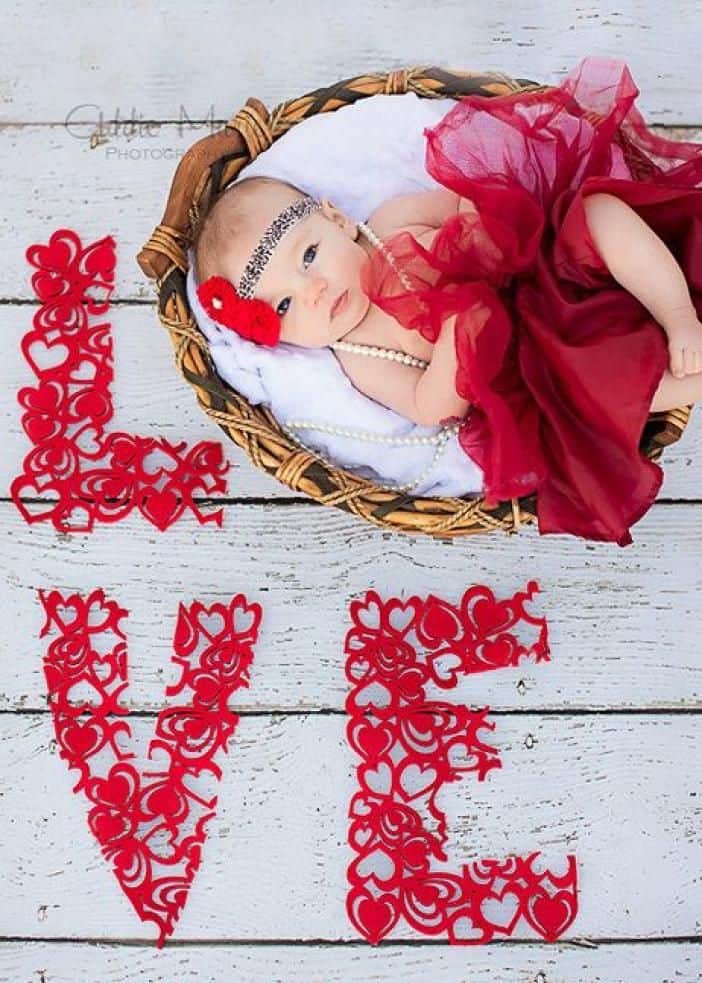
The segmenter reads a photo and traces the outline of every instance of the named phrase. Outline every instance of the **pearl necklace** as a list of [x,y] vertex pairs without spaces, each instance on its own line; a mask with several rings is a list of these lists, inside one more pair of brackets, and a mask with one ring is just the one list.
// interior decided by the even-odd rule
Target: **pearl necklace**
[[405,273],[397,267],[394,258],[387,249],[382,241],[368,225],[359,221],[357,224],[359,229],[374,246],[380,250],[387,260],[390,265],[397,273],[401,283],[406,290],[412,291],[413,287]]
[[[376,346],[358,344],[349,342],[338,341],[330,344],[329,348],[393,360],[405,364],[425,369],[430,363],[408,353],[397,351]],[[358,222],[358,227],[375,247],[379,248],[390,264],[396,271],[404,287],[409,291],[413,289],[406,276],[397,266],[393,257],[382,241],[369,226],[362,222]]]
[[374,346],[341,341],[333,342],[328,346],[332,349],[367,355],[374,357],[382,358],[421,368],[425,370],[430,363],[405,352]]
[[373,442],[397,446],[408,445],[423,445],[436,444],[437,448],[430,463],[413,481],[402,485],[376,484],[380,489],[395,492],[408,491],[423,481],[435,466],[442,451],[449,439],[459,432],[460,422],[441,429],[439,433],[431,435],[419,435],[404,437],[395,437],[388,435],[370,432],[354,431],[330,425],[300,420],[293,420],[281,424],[282,429],[292,438],[294,442],[308,451],[328,466],[339,468],[338,463],[332,462],[320,454],[318,450],[302,442],[294,431],[298,429],[306,429]]
[[[396,446],[409,445],[429,445],[436,444],[437,448],[432,460],[420,475],[411,482],[403,485],[378,484],[381,489],[395,492],[408,491],[420,483],[435,466],[442,451],[449,439],[457,433],[460,427],[460,423],[453,424],[432,435],[418,435],[406,437],[398,437],[372,432],[354,431],[339,427],[302,420],[291,420],[281,425],[292,439],[327,465],[334,467],[338,466],[321,456],[317,450],[306,445],[292,432],[297,429],[307,429],[372,442]],[[375,346],[338,341],[330,344],[329,348],[391,360],[425,369],[430,363],[407,353]],[[397,268],[395,261],[382,242],[369,226],[360,221],[357,225],[373,245],[380,249],[396,272],[405,289],[412,291],[412,286],[405,274]]]

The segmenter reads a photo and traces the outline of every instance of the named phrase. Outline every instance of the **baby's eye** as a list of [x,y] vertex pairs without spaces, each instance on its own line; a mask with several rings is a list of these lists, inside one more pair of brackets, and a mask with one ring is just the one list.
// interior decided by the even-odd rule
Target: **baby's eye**
[[[282,317],[288,311],[290,304],[290,298],[286,297],[281,301],[275,311]],[[311,250],[313,255],[307,262],[311,263],[316,256],[318,245],[318,243],[309,246],[306,250],[303,257],[303,261],[304,263]],[[287,304],[284,310],[280,310],[286,302]]]
[[316,256],[317,248],[318,243],[313,245],[309,246],[304,255],[303,262],[311,250],[313,251],[313,257],[309,262],[311,263]]

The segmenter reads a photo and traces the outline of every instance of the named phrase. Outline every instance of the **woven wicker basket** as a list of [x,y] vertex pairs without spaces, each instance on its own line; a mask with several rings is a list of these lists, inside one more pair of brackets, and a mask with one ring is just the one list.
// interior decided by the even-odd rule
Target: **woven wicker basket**
[[[251,97],[221,130],[197,141],[184,155],[175,172],[163,218],[136,258],[142,270],[157,285],[159,321],[168,331],[174,349],[176,366],[194,389],[199,405],[248,456],[253,463],[294,491],[362,517],[376,526],[446,538],[500,529],[508,533],[518,532],[520,525],[536,522],[536,495],[501,502],[493,508],[485,509],[482,497],[418,497],[377,487],[373,482],[336,467],[296,444],[279,426],[268,408],[253,406],[218,376],[205,338],[192,315],[186,295],[187,252],[194,224],[219,191],[259,154],[293,126],[315,113],[328,112],[375,94],[400,94],[411,91],[424,98],[459,98],[468,94],[491,96],[526,90],[547,90],[549,86],[496,73],[451,71],[433,67],[416,67],[347,79],[277,105],[270,113],[260,101]],[[658,460],[664,447],[679,440],[689,420],[691,406],[649,415],[639,447],[652,460]],[[627,157],[628,145],[622,146],[625,156],[635,174],[635,161]]]

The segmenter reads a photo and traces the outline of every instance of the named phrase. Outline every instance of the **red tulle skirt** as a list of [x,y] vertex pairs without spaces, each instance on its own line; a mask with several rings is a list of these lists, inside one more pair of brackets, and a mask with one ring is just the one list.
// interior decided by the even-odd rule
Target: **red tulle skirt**
[[664,472],[638,448],[653,398],[669,361],[666,333],[643,305],[613,279],[595,248],[584,216],[583,196],[600,190],[625,200],[665,242],[684,271],[698,314],[702,316],[702,144],[668,141],[651,133],[634,104],[639,91],[623,61],[585,58],[560,85],[543,91],[462,98],[435,127],[426,130],[426,170],[441,184],[473,202],[478,214],[461,213],[447,220],[427,250],[407,231],[384,240],[395,266],[378,251],[365,263],[361,283],[369,297],[406,327],[435,342],[446,319],[456,314],[457,393],[471,403],[459,433],[460,445],[484,472],[483,494],[489,503],[536,493],[539,533],[566,533],[625,546],[633,542],[628,529],[653,505]]

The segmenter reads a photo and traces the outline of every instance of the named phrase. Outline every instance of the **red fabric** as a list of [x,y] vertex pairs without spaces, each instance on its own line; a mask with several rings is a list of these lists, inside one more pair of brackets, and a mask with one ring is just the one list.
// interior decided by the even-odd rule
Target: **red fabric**
[[472,403],[458,436],[462,447],[484,472],[483,494],[490,502],[536,493],[539,533],[565,533],[627,545],[633,541],[628,530],[651,506],[662,483],[663,471],[638,449],[652,400],[669,361],[666,333],[637,299],[615,281],[598,254],[586,224],[582,198],[601,190],[627,201],[668,245],[685,273],[698,313],[702,313],[702,145],[664,140],[651,133],[633,103],[639,93],[624,62],[602,58],[585,58],[563,83],[544,92],[462,98],[434,128],[427,130],[426,169],[440,184],[473,201],[479,214],[461,213],[447,220],[427,251],[406,231],[389,238],[384,243],[412,289],[405,286],[379,250],[362,269],[362,284],[370,299],[408,328],[435,342],[445,320],[456,313],[457,393]]
[[[446,868],[447,823],[439,801],[443,785],[468,775],[482,782],[491,771],[503,768],[498,750],[486,741],[496,724],[488,719],[489,707],[474,710],[458,702],[429,698],[429,689],[452,690],[463,676],[520,665],[532,658],[536,664],[550,660],[547,619],[530,614],[524,607],[541,588],[533,580],[510,598],[498,600],[487,585],[471,585],[456,606],[437,596],[381,599],[372,589],[349,605],[352,625],[345,638],[346,676],[352,686],[346,700],[348,741],[363,762],[357,766],[358,789],[350,803],[349,845],[358,855],[348,867],[347,915],[359,932],[374,946],[402,919],[421,934],[446,935],[452,944],[483,944],[500,934],[512,935],[522,919],[549,942],[561,937],[574,921],[578,908],[576,857],[568,853],[552,870],[538,851],[498,858],[479,858],[461,864],[455,872]],[[520,622],[520,628],[537,637],[525,645],[512,630]]]

